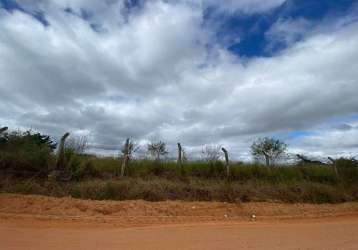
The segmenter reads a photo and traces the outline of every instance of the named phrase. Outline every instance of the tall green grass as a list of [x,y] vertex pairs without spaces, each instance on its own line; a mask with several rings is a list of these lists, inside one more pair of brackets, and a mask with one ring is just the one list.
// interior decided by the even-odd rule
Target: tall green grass
[[[334,170],[331,166],[312,165],[306,166],[297,165],[291,166],[278,166],[270,168],[262,165],[254,164],[233,163],[230,167],[230,176],[229,181],[236,181],[242,183],[250,181],[258,181],[270,183],[312,182],[332,185],[336,185],[342,181],[336,174]],[[154,176],[169,179],[179,179],[185,177],[192,177],[204,179],[215,179],[222,180],[227,179],[225,167],[223,163],[219,162],[212,164],[200,161],[189,162],[183,165],[184,173],[182,174],[176,163],[171,161],[165,161],[161,162],[148,160],[134,160],[130,162],[129,166],[126,170],[125,176],[137,178],[146,178]],[[108,178],[115,177],[121,165],[121,160],[114,158],[99,158],[92,156],[84,156],[77,162],[78,166],[73,169],[84,169],[84,166],[90,166],[91,170],[88,175],[79,174],[78,179],[97,177],[98,178]],[[355,183],[358,183],[358,167],[350,170],[349,179]]]

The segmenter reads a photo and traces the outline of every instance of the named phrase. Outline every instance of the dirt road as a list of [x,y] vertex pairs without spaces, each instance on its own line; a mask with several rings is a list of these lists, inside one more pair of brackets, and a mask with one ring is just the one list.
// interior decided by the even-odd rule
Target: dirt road
[[[142,201],[111,202],[107,201],[86,201],[69,198],[58,199],[40,196],[28,196],[4,194],[0,194],[0,249],[103,249],[358,249],[358,203],[348,203],[337,205],[319,205],[260,203],[237,204],[202,202],[168,202],[150,203]],[[252,219],[252,214],[256,214],[256,219]]]

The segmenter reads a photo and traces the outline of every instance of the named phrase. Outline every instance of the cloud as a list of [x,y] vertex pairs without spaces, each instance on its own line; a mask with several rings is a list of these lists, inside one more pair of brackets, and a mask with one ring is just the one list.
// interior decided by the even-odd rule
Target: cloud
[[[293,150],[305,152],[312,156],[323,156],[321,155],[329,156],[334,158],[338,158],[344,156],[353,157],[357,157],[357,151],[358,145],[357,141],[358,135],[358,123],[355,121],[349,124],[339,124],[332,128],[325,128],[316,130],[309,136],[305,136],[299,140],[293,140]],[[306,151],[302,151],[303,147]]]
[[[155,138],[167,141],[172,149],[179,140],[193,152],[199,152],[204,144],[218,143],[227,146],[235,159],[247,159],[249,155],[249,145],[256,137],[289,133],[298,130],[309,130],[336,117],[346,117],[357,114],[358,44],[358,22],[351,19],[331,28],[324,25],[306,35],[307,23],[302,19],[277,22],[267,34],[274,39],[283,40],[288,47],[272,57],[244,59],[218,44],[211,28],[203,25],[205,8],[188,1],[175,2],[167,1],[147,1],[130,12],[123,1],[37,1],[24,7],[28,12],[17,10],[10,12],[0,9],[0,117],[0,124],[9,124],[23,128],[31,127],[57,136],[67,131],[79,134],[88,134],[94,149],[98,151],[109,150],[116,151],[125,137],[132,137],[141,142]],[[338,151],[358,152],[357,147],[350,138],[348,144],[340,144],[339,135],[357,138],[356,130],[345,127],[337,130],[323,129],[320,135],[309,135],[293,141],[293,149],[332,152],[335,146]],[[254,10],[255,5],[250,1],[233,1],[224,6],[250,13],[267,10],[282,3],[283,1],[266,2]],[[45,26],[30,13],[41,9],[49,25]],[[299,41],[295,41],[296,34],[306,33]],[[82,16],[81,11],[84,7],[90,14]],[[102,26],[101,31],[92,27],[94,23]],[[323,138],[337,138],[330,142]]]
[[238,0],[228,0],[224,2],[213,0],[202,0],[202,4],[205,6],[209,6],[215,8],[219,11],[232,14],[236,12],[239,12],[247,14],[258,13],[267,11],[279,6],[283,4],[287,0]]
[[304,18],[299,18],[297,19],[279,19],[271,26],[269,30],[265,32],[265,37],[271,42],[267,46],[267,50],[272,50],[278,46],[290,47],[294,43],[302,39],[309,31],[314,25]]

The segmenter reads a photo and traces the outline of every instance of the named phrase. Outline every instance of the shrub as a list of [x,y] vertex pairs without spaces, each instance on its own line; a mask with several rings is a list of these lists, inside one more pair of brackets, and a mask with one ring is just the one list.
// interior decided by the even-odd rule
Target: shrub
[[30,131],[25,132],[14,132],[7,134],[7,140],[2,142],[0,145],[0,169],[14,171],[21,174],[34,172],[38,173],[39,172],[46,174],[53,165],[55,160],[52,153],[56,144],[47,136],[42,135],[38,133],[33,133]]
[[338,171],[339,177],[343,179],[342,180],[348,184],[350,184],[358,181],[358,161],[353,158],[340,158],[336,160],[335,159],[334,163]]
[[93,162],[90,160],[84,160],[80,161],[77,157],[77,162],[70,167],[72,167],[73,179],[76,180],[81,180],[87,178],[97,178],[101,176],[100,172],[95,168]]

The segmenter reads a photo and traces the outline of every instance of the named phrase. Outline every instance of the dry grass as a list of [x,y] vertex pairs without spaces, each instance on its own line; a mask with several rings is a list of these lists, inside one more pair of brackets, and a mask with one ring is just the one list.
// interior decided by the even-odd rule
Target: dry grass
[[119,180],[102,180],[100,179],[66,183],[52,182],[36,179],[32,180],[4,179],[1,181],[0,188],[1,192],[31,194],[39,194],[59,197],[70,196],[78,198],[101,200],[134,200],[141,199],[149,201],[177,200],[194,201],[225,201],[229,202],[268,201],[277,201],[291,203],[299,202],[310,203],[335,203],[358,200],[358,188],[355,186],[346,187],[339,185],[334,186],[325,184],[306,182],[278,183],[274,184],[265,182],[231,182],[223,180],[206,180],[195,178],[189,178],[170,180],[156,177],[146,179],[138,178],[126,178]]

